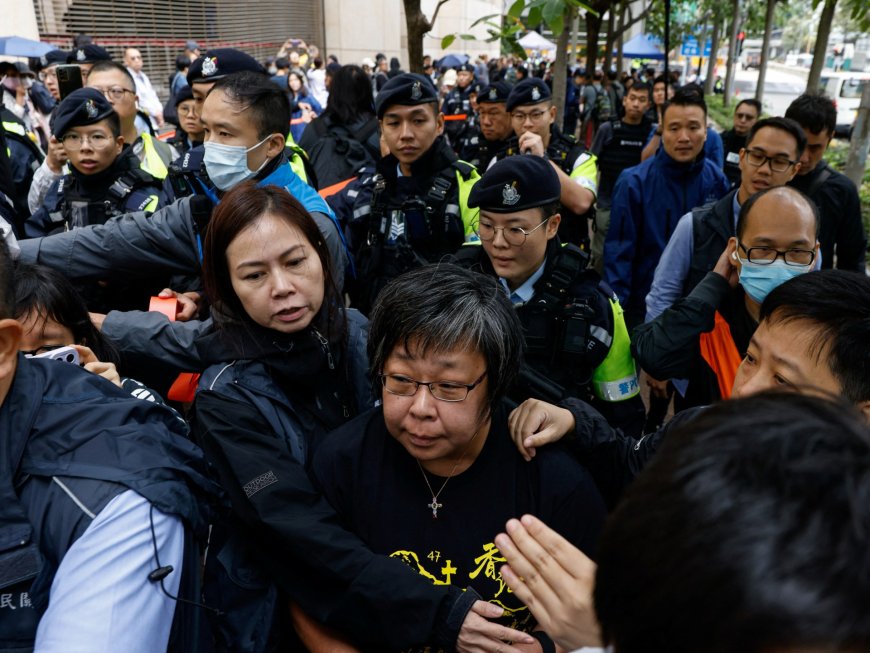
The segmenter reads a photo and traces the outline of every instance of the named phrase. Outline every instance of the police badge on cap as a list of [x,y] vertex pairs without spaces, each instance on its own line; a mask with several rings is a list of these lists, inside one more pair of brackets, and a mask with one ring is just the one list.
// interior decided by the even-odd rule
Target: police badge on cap
[[94,118],[99,115],[99,111],[95,105],[93,100],[89,100],[85,103],[84,108],[89,118]]
[[531,91],[531,100],[536,101],[540,100],[541,96],[539,89],[537,87],[533,87]]
[[513,206],[517,204],[521,198],[519,193],[517,192],[516,187],[517,182],[515,181],[510,184],[506,183],[502,192],[502,203],[506,206]]
[[216,57],[207,57],[203,59],[202,70],[202,75],[206,77],[214,74],[217,72],[217,68]]
[[498,93],[496,89],[492,87],[489,91],[488,96],[489,100],[494,101],[498,100]]
[[411,91],[410,96],[412,100],[416,101],[420,100],[422,96],[422,92],[421,83],[417,81],[413,83]]
[[495,213],[517,213],[526,209],[550,205],[559,201],[561,190],[558,174],[546,158],[534,156],[509,156],[497,162],[488,169],[472,189],[468,199],[468,206]]
[[80,62],[81,62],[85,61],[86,57],[86,52],[82,49],[78,49],[76,53],[76,60]]

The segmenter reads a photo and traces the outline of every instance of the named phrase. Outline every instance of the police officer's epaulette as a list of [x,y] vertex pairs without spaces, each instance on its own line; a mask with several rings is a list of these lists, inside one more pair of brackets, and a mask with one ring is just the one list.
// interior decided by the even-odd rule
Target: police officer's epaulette
[[589,254],[571,243],[564,243],[543,276],[535,286],[536,296],[536,303],[540,292],[540,300],[548,305],[552,302],[557,302],[567,297],[569,289],[579,275],[589,266]]
[[458,159],[452,163],[452,167],[460,173],[464,179],[468,180],[473,174],[477,172],[476,167],[470,163]]
[[133,168],[126,171],[115,180],[110,187],[107,194],[115,201],[117,207],[121,208],[129,195],[134,191],[144,186],[149,185],[159,188],[161,184],[155,177],[140,168]]
[[168,179],[172,195],[176,198],[186,197],[198,193],[194,184],[194,179],[204,173],[204,157],[205,151],[203,146],[197,146],[187,151],[178,159],[168,166]]

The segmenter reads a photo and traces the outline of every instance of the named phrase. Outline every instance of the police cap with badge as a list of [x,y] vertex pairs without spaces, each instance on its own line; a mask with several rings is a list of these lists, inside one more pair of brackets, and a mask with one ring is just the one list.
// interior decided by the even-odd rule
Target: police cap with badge
[[552,95],[551,89],[542,79],[536,78],[528,78],[521,81],[514,86],[507,98],[506,103],[506,110],[510,112],[518,106],[531,105],[537,104],[551,99]]
[[101,61],[111,61],[112,57],[106,49],[94,44],[90,44],[73,49],[68,55],[67,59],[67,63],[74,64],[89,64]]
[[[528,356],[557,363],[559,374],[547,375],[554,384],[588,383],[594,370],[604,361],[610,348],[614,320],[608,297],[613,294],[594,271],[587,270],[588,255],[573,245],[551,243],[544,274],[535,285],[535,296],[518,314],[523,324]],[[526,155],[506,157],[489,168],[473,188],[468,199],[468,205],[490,213],[517,213],[531,208],[551,206],[560,200],[561,186],[557,173],[549,161],[543,157]],[[523,378],[520,383],[531,383],[535,379]],[[528,372],[528,377],[536,376],[534,372]]]
[[389,80],[378,93],[376,100],[376,110],[378,119],[382,119],[387,109],[391,106],[397,105],[404,106],[412,106],[438,102],[438,92],[429,77],[415,73],[406,73],[396,76]]
[[505,82],[499,81],[491,84],[483,88],[478,96],[477,100],[478,104],[489,103],[487,104],[505,103],[510,93],[511,87]]
[[63,50],[55,49],[44,54],[39,57],[39,65],[41,70],[58,64],[64,64],[68,62],[70,56],[69,52]]
[[245,71],[266,74],[266,71],[261,64],[248,54],[232,48],[211,49],[191,63],[187,75],[188,84],[201,83],[209,83],[218,80],[231,74]]
[[473,65],[469,63],[465,63],[455,68],[457,72],[469,72],[473,74],[475,73],[475,69]]
[[557,173],[546,158],[528,155],[507,157],[497,162],[488,169],[472,189],[468,199],[468,207],[477,208],[494,213],[516,213],[528,209],[552,205],[560,200],[561,186]]
[[114,113],[114,109],[102,93],[92,88],[82,88],[72,92],[59,104],[53,115],[52,124],[52,134],[60,140],[70,128],[94,124],[108,117]]

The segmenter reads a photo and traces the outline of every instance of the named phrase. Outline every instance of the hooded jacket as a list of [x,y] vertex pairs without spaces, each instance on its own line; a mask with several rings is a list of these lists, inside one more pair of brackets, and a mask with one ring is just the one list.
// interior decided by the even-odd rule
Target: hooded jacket
[[626,309],[645,311],[645,298],[651,287],[654,272],[665,246],[679,219],[694,208],[718,199],[728,191],[729,183],[721,170],[701,153],[695,161],[685,164],[676,162],[661,147],[654,156],[620,174],[613,192],[610,225],[604,245],[604,279],[616,293]]

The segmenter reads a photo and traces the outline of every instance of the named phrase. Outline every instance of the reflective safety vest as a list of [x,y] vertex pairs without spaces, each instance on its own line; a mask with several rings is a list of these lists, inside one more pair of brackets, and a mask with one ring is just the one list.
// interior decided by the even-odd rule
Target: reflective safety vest
[[[172,161],[166,159],[171,159],[170,151],[167,145],[157,140],[148,133],[143,133],[140,138],[142,144],[141,169],[148,173],[153,177],[157,179],[162,180],[166,178],[168,174],[168,166]],[[137,149],[134,143],[134,151]]]
[[631,353],[630,339],[623,315],[623,309],[616,298],[610,298],[610,304],[613,314],[613,333],[611,345],[605,360],[594,370],[592,381],[592,387],[594,395],[605,402],[617,402],[632,398],[639,393],[639,385],[636,365]]
[[728,323],[722,315],[717,311],[714,318],[714,327],[712,331],[701,334],[700,343],[701,355],[712,370],[716,376],[721,397],[725,399],[730,398],[731,392],[736,376],[737,370],[742,360],[736,346]]

